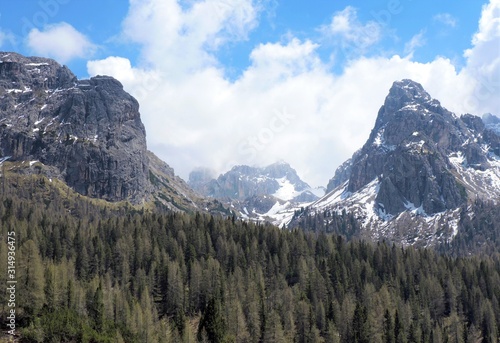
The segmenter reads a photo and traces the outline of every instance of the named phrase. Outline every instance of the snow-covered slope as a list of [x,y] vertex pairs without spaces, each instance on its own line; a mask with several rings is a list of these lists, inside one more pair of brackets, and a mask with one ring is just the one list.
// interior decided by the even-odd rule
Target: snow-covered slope
[[263,168],[244,166],[236,166],[226,173],[221,175],[217,179],[211,178],[205,169],[196,170],[191,173],[189,179],[189,185],[202,194],[227,202],[237,212],[245,219],[264,221],[268,221],[280,226],[291,219],[298,208],[306,206],[316,200],[325,193],[323,188],[314,189],[300,179],[296,172],[288,163],[279,162]]

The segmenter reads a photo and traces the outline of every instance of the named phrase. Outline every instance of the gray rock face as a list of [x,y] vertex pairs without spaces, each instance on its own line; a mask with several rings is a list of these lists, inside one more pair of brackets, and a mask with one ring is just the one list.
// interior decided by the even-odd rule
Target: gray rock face
[[197,191],[201,194],[208,194],[211,192],[205,188],[214,180],[214,174],[216,173],[207,168],[197,168],[189,174],[189,183],[192,188]]
[[420,84],[410,80],[402,80],[394,83],[383,105],[379,111],[375,126],[364,146],[354,154],[353,158],[340,166],[327,188],[331,190],[348,180],[347,191],[351,193],[357,192],[375,179],[379,181],[376,202],[386,214],[397,215],[411,207],[421,207],[425,213],[430,215],[450,209],[455,209],[467,202],[468,197],[463,183],[457,177],[449,157],[453,154],[463,156],[468,166],[478,170],[486,170],[491,167],[487,154],[498,154],[500,145],[499,137],[493,131],[486,128],[482,120],[478,117],[467,114],[459,118],[444,108],[424,90]]
[[344,182],[348,181],[351,174],[352,167],[352,163],[353,159],[356,159],[356,154],[360,152],[359,149],[352,158],[350,158],[343,163],[337,168],[333,177],[329,181],[326,189],[326,193],[328,193],[344,183]]
[[13,53],[0,53],[0,155],[11,156],[11,160],[37,160],[46,165],[57,167],[63,180],[71,187],[83,195],[102,198],[110,201],[129,200],[134,203],[140,203],[146,198],[150,189],[147,175],[148,163],[145,134],[145,130],[140,118],[138,102],[126,92],[118,81],[109,77],[95,77],[88,80],[79,81],[68,69],[49,59],[34,57],[27,58]]

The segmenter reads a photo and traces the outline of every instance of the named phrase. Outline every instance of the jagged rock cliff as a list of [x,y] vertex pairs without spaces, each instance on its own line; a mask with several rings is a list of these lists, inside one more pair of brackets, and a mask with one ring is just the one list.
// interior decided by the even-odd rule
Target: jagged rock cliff
[[122,85],[115,79],[108,77],[94,77],[89,80],[79,81],[68,69],[49,59],[34,57],[28,58],[12,53],[1,54],[0,72],[0,155],[10,156],[10,160],[36,160],[46,165],[56,167],[67,184],[81,194],[113,201],[127,199],[136,204],[146,199],[150,190],[147,175],[148,163],[145,130],[139,115],[139,105],[135,99],[123,90]]
[[25,57],[15,53],[0,53],[0,159],[12,162],[28,161],[43,166],[43,172],[49,176],[59,178],[78,193],[86,196],[113,201],[127,200],[136,205],[154,201],[176,210],[206,209],[212,206],[192,191],[185,182],[176,176],[170,167],[147,150],[145,129],[140,117],[138,102],[124,90],[120,82],[113,78],[105,76],[94,77],[89,80],[78,80],[69,69],[50,59],[38,57]]
[[457,210],[464,206],[477,197],[500,202],[500,136],[478,117],[468,114],[459,117],[444,108],[424,90],[420,84],[410,80],[402,80],[394,83],[378,113],[375,125],[366,143],[350,159],[340,166],[328,186],[329,193],[309,207],[312,212],[331,210],[344,210],[355,213],[365,229],[372,232],[372,236],[393,238],[397,236],[399,240],[425,240],[438,231],[444,241],[457,233]]

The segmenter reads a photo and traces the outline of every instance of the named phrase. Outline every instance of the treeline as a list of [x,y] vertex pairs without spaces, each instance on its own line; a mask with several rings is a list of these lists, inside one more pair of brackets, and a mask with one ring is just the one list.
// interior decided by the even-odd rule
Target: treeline
[[298,228],[307,231],[322,232],[344,236],[348,240],[361,237],[361,233],[362,228],[359,222],[353,213],[348,213],[345,209],[340,213],[330,210],[326,210],[319,212],[314,211],[309,208],[301,208],[300,210],[296,210],[292,219],[288,226],[288,227],[293,229]]
[[[500,252],[500,206],[496,202],[478,199],[473,202],[464,206],[460,209],[458,223],[458,234],[450,241],[444,241],[437,244],[433,248],[442,254],[453,256],[464,256],[475,255],[488,256],[496,252]],[[307,231],[323,232],[345,236],[348,240],[363,238],[366,233],[362,228],[358,221],[352,213],[347,213],[345,210],[340,213],[330,210],[326,210],[319,212],[310,210],[309,208],[305,208],[296,211],[290,226],[294,228],[300,228]],[[407,228],[402,224],[394,229],[402,235]],[[451,232],[454,230],[449,227],[442,227],[441,230],[445,232]],[[419,243],[423,245],[425,242]]]
[[[1,255],[0,275],[7,275],[7,232],[15,231],[17,240],[16,269],[16,319],[22,341],[33,342],[293,342],[301,343],[318,342],[498,342],[500,323],[500,256],[457,258],[446,257],[430,250],[403,249],[394,245],[345,240],[342,236],[298,230],[282,231],[275,227],[200,214],[164,213],[126,210],[104,211],[84,203],[85,199],[73,199],[72,212],[54,191],[52,201],[30,202],[13,194],[3,194],[0,201]],[[4,321],[8,310],[6,287],[0,287],[0,313]]]
[[450,244],[439,247],[440,252],[456,256],[477,255],[483,255],[487,256],[500,251],[500,205],[492,201],[488,201],[476,200],[471,204],[461,209],[459,223],[459,229],[457,234]]

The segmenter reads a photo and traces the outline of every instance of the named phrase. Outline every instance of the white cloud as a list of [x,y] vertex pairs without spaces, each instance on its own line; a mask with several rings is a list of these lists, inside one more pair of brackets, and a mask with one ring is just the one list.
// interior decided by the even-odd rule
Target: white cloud
[[467,97],[467,102],[471,110],[479,111],[479,113],[489,112],[500,115],[500,81],[500,0],[491,0],[489,4],[483,6],[483,8],[478,30],[473,37],[472,42],[472,48],[465,51],[464,55],[468,61],[464,72],[469,76],[474,87],[473,92]]
[[250,54],[251,66],[245,74],[244,79],[252,79],[249,82],[257,83],[256,86],[264,87],[275,84],[281,80],[285,80],[296,75],[303,74],[321,66],[321,62],[314,52],[318,45],[308,41],[302,42],[296,38],[292,38],[286,45],[269,43],[257,46]]
[[54,58],[61,63],[66,63],[75,58],[87,58],[93,54],[97,48],[86,36],[79,32],[72,26],[66,22],[62,22],[57,24],[49,25],[42,31],[35,28],[30,31],[27,38],[27,45],[35,54]]
[[217,62],[212,53],[223,44],[229,41],[245,40],[248,33],[258,24],[257,17],[261,5],[250,0],[209,0],[194,2],[189,8],[184,8],[175,0],[131,0],[128,15],[124,22],[124,37],[143,46],[142,53],[143,63],[161,69],[171,77],[181,77],[187,73],[216,65]]
[[375,21],[369,21],[365,23],[361,23],[358,19],[356,9],[348,5],[344,10],[335,13],[329,25],[325,25],[320,28],[320,30],[326,38],[334,40],[334,43],[338,44],[347,54],[363,52],[369,47],[379,42],[382,37],[382,25]]
[[458,21],[455,17],[448,13],[442,13],[435,15],[433,18],[434,21],[440,22],[450,27],[455,28],[457,25]]
[[420,47],[422,47],[426,44],[426,40],[424,36],[425,32],[422,30],[417,34],[412,37],[409,42],[406,43],[404,49],[405,54],[413,54],[416,49]]
[[7,37],[6,33],[0,30],[0,47],[2,47]]
[[[291,37],[287,41],[261,44],[255,47],[250,55],[250,65],[236,81],[228,81],[213,52],[225,41],[243,39],[256,24],[259,7],[248,1],[240,4],[245,10],[239,11],[218,2],[204,1],[184,9],[174,1],[153,0],[145,1],[133,0],[129,14],[124,24],[124,35],[142,46],[142,65],[133,67],[126,58],[113,57],[88,63],[89,75],[110,74],[121,80],[127,90],[137,97],[141,105],[141,114],[147,130],[149,147],[185,178],[194,167],[206,166],[225,173],[233,164],[265,165],[281,159],[290,163],[304,179],[314,185],[325,185],[337,167],[365,142],[375,121],[377,113],[393,81],[404,78],[410,78],[421,83],[432,96],[440,100],[444,106],[457,113],[476,112],[480,107],[469,99],[474,90],[469,67],[475,64],[487,68],[495,65],[495,55],[476,55],[496,36],[490,30],[480,29],[468,56],[469,65],[463,70],[457,70],[450,60],[438,57],[430,63],[418,63],[410,57],[357,57],[350,60],[341,75],[334,75],[316,53],[320,43]],[[359,29],[369,25],[358,22],[351,9],[347,9],[335,15],[329,30],[353,41],[363,41]],[[203,16],[211,18],[200,22],[200,28],[194,24],[201,8],[207,11]],[[368,44],[375,44],[378,38],[373,38]]]

